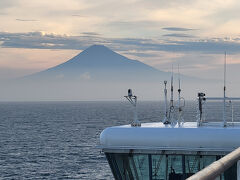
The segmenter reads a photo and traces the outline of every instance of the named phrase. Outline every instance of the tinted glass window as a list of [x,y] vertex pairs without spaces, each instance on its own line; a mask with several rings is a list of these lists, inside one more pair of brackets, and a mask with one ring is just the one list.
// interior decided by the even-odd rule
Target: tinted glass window
[[[209,165],[213,162],[222,157],[218,156],[211,156],[189,155],[169,155],[149,154],[115,153],[106,153],[107,158],[115,178],[115,179],[120,180],[148,180],[146,179],[155,180],[183,180]],[[219,179],[222,180],[233,180],[237,179],[237,166],[236,164],[226,171],[224,173]]]

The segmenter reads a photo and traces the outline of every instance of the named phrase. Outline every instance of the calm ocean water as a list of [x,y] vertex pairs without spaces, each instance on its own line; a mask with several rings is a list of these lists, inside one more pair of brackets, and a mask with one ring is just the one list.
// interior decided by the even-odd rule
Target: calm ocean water
[[[99,143],[99,135],[104,128],[111,126],[127,124],[131,123],[132,113],[130,105],[126,102],[24,102],[5,102],[0,103],[0,179],[94,179],[113,179],[110,169],[104,155],[96,147]],[[156,102],[139,102],[139,119],[143,122],[160,121],[163,116],[163,104]],[[195,120],[196,112],[196,102],[187,102],[184,117],[189,120]]]

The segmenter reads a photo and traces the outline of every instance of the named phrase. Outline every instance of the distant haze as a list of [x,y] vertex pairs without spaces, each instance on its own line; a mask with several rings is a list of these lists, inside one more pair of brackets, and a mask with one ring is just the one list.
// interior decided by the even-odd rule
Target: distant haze
[[[158,70],[150,66],[136,60],[129,59],[117,53],[102,45],[93,45],[71,59],[63,63],[56,66],[34,74],[3,83],[2,92],[3,96],[0,98],[3,100],[18,100],[23,101],[46,100],[50,101],[55,100],[121,100],[126,93],[128,88],[134,89],[133,91],[139,98],[139,100],[161,100],[163,97],[163,81],[168,79],[168,87],[170,91],[170,85],[171,73]],[[219,82],[217,80],[213,86],[213,80],[209,80],[183,75],[180,74],[182,94],[186,99],[195,98],[198,91],[202,91],[204,86],[208,92],[213,92]],[[179,75],[174,72],[174,94],[176,95],[178,87],[178,81]],[[218,90],[221,94],[221,89]]]

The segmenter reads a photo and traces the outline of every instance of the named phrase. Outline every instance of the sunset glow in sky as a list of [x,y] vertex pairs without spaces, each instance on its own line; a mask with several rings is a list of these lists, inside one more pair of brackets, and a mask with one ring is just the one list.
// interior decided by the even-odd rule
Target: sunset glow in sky
[[234,0],[214,0],[210,1],[206,0],[175,0],[169,1],[157,0],[124,0],[120,1],[108,0],[95,1],[91,0],[59,0],[55,1],[43,0],[0,0],[0,79],[7,79],[22,76],[43,70],[63,62],[69,59],[91,45],[96,44],[103,44],[115,51],[130,58],[139,60],[145,63],[153,66],[161,70],[170,71],[172,63],[177,65],[179,63],[181,67],[181,72],[186,75],[217,79],[222,78],[222,67],[224,50],[228,53],[228,64],[229,73],[228,77],[234,81],[238,81],[236,75],[240,67],[240,1]]

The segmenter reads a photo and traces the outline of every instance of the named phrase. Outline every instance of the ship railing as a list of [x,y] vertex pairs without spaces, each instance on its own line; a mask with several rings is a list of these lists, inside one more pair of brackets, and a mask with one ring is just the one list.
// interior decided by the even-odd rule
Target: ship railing
[[237,164],[237,180],[239,180],[240,172],[240,162],[239,164],[240,156],[240,147],[220,159],[214,162],[205,168],[188,178],[185,180],[212,180],[221,179],[221,175],[227,170],[232,167],[236,162]]
[[197,117],[197,121],[199,126],[203,126],[206,125],[208,126],[215,123],[216,125],[219,124],[223,125],[224,127],[229,126],[239,126],[240,124],[240,98],[226,97],[225,98],[221,97],[205,97],[205,93],[200,93],[198,100],[198,105],[197,112],[198,110]]

